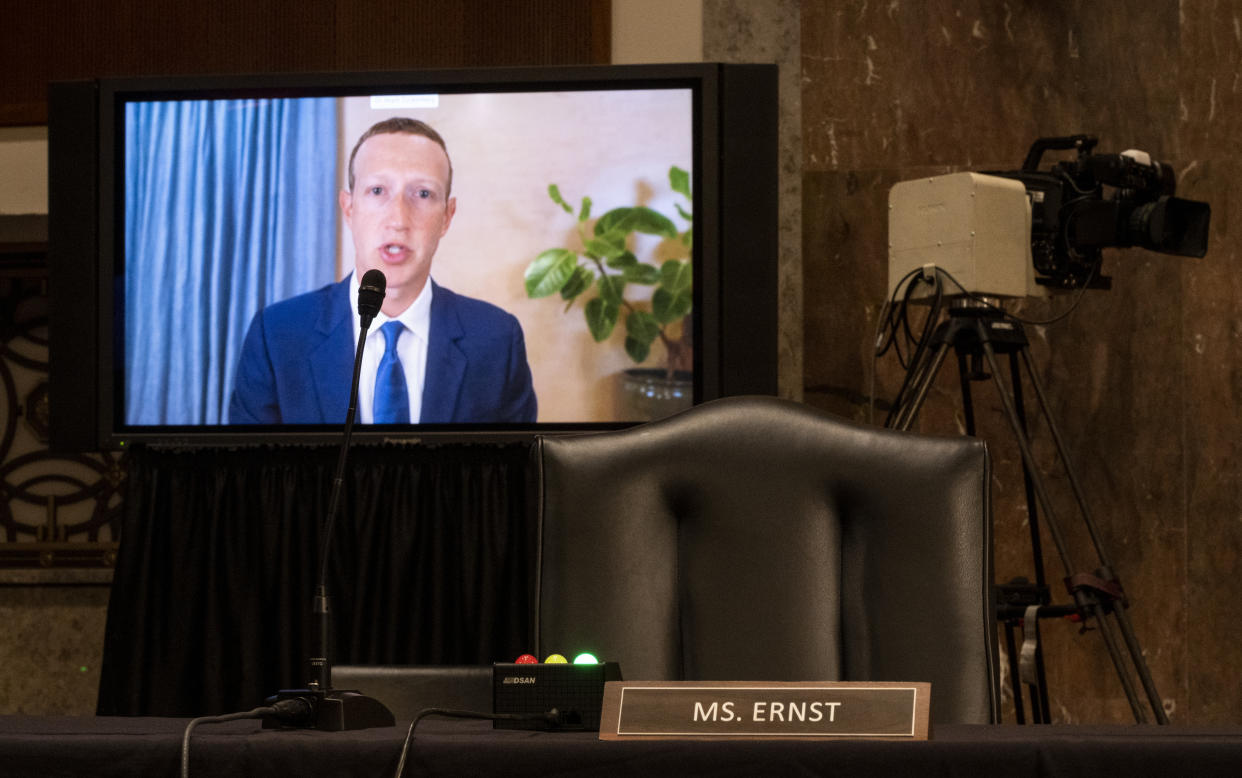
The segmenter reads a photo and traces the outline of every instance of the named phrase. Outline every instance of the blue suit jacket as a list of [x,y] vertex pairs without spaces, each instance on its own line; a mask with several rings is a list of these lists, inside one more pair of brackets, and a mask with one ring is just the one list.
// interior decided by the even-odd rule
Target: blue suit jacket
[[[228,421],[233,424],[343,424],[348,406],[355,350],[352,310],[348,299],[349,278],[340,282],[267,306],[255,314],[244,341],[230,401]],[[537,407],[520,324],[515,317],[497,307],[434,285],[420,423],[534,423]]]

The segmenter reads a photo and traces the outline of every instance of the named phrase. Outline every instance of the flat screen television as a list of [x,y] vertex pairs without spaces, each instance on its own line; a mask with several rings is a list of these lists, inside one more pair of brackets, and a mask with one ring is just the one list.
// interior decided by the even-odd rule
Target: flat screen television
[[[437,190],[351,180],[355,145],[368,129],[385,120],[415,120],[437,132],[449,170],[430,243],[430,314],[424,314],[425,367],[409,423],[377,423],[367,391],[360,400],[356,437],[400,440],[495,437],[620,427],[720,396],[776,392],[777,108],[775,65],[671,65],[107,79],[52,84],[49,95],[49,240],[52,446],[59,450],[111,449],[133,443],[184,445],[331,441],[345,421],[354,348],[342,323],[358,279],[370,262],[400,276],[400,261],[419,252],[393,238],[374,239],[376,226],[348,206],[391,188],[404,212]],[[375,153],[355,160],[370,174]],[[386,348],[367,340],[373,360]]]

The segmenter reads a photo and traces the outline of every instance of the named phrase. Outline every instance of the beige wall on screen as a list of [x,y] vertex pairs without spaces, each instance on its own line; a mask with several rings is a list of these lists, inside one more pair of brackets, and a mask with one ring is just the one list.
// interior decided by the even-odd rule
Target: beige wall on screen
[[[685,199],[669,190],[668,171],[671,164],[691,170],[691,103],[688,91],[652,90],[619,94],[614,92],[439,95],[437,107],[375,110],[367,97],[341,99],[341,179],[344,183],[344,162],[357,138],[375,122],[397,115],[425,120],[444,137],[454,166],[453,196],[457,198],[456,216],[437,253],[431,275],[443,287],[496,304],[518,317],[523,327],[542,422],[609,420],[617,417],[616,374],[634,364],[624,352],[624,323],[602,344],[593,341],[582,313],[587,293],[567,311],[559,296],[530,300],[524,292],[524,270],[541,251],[555,247],[579,248],[575,219],[550,201],[546,188],[554,182],[575,206],[584,195],[592,198],[595,217],[615,207],[643,204],[667,214],[681,230],[687,226],[673,207]],[[353,269],[352,245],[342,222],[341,275]],[[645,238],[633,247],[640,260],[649,260],[659,241]],[[664,353],[657,343],[643,366],[662,365]],[[657,122],[635,120],[636,115],[661,117]]]

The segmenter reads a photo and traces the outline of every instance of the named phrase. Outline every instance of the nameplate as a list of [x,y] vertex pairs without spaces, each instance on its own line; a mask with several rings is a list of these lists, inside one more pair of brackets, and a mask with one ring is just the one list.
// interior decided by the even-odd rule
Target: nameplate
[[927,740],[930,691],[930,683],[854,682],[642,682],[614,681],[605,684],[600,730],[601,740],[650,739],[722,739],[837,738]]

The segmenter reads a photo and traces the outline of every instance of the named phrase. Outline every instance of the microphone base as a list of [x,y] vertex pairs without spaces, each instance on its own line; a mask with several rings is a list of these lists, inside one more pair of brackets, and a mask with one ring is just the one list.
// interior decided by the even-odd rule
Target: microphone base
[[303,699],[310,704],[311,714],[306,720],[290,722],[266,718],[263,724],[264,728],[280,727],[316,729],[323,731],[344,731],[395,726],[395,717],[383,703],[356,690],[333,690],[326,693],[309,689],[282,690],[265,701],[270,705],[285,699]]

